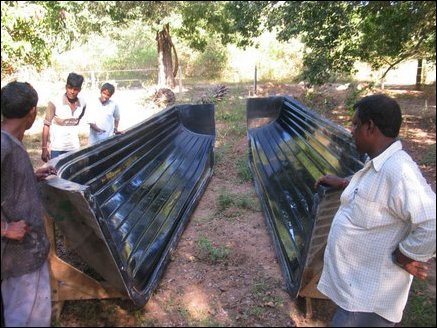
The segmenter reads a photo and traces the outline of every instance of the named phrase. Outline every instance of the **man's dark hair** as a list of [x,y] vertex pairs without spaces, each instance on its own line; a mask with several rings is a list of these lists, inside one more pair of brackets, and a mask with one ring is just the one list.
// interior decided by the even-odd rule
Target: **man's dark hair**
[[115,91],[115,87],[112,84],[108,83],[104,83],[101,88],[101,91],[106,90],[108,90],[111,95],[113,95]]
[[387,137],[395,138],[398,136],[402,121],[402,116],[400,106],[394,99],[382,94],[377,94],[362,98],[361,100],[354,104],[353,109],[357,111],[358,118],[363,124],[371,120],[372,120],[382,133]]
[[84,80],[84,77],[81,75],[74,73],[70,73],[67,78],[67,82],[66,84],[72,87],[79,88],[81,88]]
[[1,109],[2,115],[6,118],[23,118],[29,113],[31,109],[37,105],[38,101],[38,95],[36,91],[29,83],[25,82],[19,82],[15,81],[9,83],[1,89]]

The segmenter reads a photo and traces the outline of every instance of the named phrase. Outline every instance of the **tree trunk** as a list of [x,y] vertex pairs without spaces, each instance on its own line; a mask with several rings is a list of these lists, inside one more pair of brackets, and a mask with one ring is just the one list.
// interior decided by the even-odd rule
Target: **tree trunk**
[[[175,48],[171,40],[169,29],[169,24],[166,24],[161,31],[157,32],[156,41],[157,39],[159,72],[158,73],[158,87],[167,87],[172,89],[176,86],[174,71],[174,66],[177,72],[178,61]],[[175,56],[175,65],[173,65],[172,54],[173,49]]]
[[417,62],[416,80],[416,90],[421,90],[422,86],[422,77],[423,59],[418,59]]

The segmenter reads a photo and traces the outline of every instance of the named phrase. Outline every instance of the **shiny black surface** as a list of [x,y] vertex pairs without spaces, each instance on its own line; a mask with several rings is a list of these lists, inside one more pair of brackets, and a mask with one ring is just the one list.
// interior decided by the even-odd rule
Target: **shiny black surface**
[[[303,273],[307,266],[308,254],[312,252],[310,244],[320,249],[320,243],[316,243],[315,238],[322,237],[314,234],[315,222],[319,220],[318,215],[325,215],[319,208],[319,204],[330,204],[330,220],[338,205],[339,193],[335,198],[336,202],[332,209],[332,202],[323,202],[325,195],[331,193],[322,188],[317,193],[313,186],[319,177],[326,174],[333,174],[344,177],[351,175],[363,166],[349,132],[343,128],[322,117],[290,97],[269,97],[247,99],[247,111],[249,147],[249,165],[252,171],[257,192],[262,204],[268,226],[274,241],[277,255],[280,261],[282,270],[287,282],[287,287],[292,297],[296,297],[300,287]],[[329,230],[329,224],[328,229],[324,229],[324,241]]]
[[43,187],[43,197],[46,209],[82,258],[113,286],[125,291],[137,305],[143,306],[156,286],[171,252],[174,248],[196,204],[203,193],[212,174],[215,134],[214,105],[182,105],[171,107],[131,129],[123,135],[115,136],[98,144],[52,160],[51,164],[57,167],[59,176],[49,180]]

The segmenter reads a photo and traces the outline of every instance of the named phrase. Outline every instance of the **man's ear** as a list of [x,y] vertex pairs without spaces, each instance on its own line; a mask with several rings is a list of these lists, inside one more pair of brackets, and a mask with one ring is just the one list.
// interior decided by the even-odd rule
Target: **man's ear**
[[33,107],[32,107],[28,114],[27,114],[30,121],[32,121],[32,124],[35,119],[37,115],[37,107],[35,106]]
[[377,128],[377,127],[373,121],[373,120],[370,119],[367,123],[368,123],[368,130],[370,133],[374,133],[376,128]]
[[30,115],[30,112],[32,116],[35,115],[36,117],[37,111],[37,107],[35,106],[33,107],[32,107],[29,113]]

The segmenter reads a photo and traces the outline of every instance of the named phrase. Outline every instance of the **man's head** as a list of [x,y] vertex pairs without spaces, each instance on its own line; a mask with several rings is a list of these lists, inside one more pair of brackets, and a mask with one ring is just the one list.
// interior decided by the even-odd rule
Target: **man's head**
[[101,88],[101,94],[100,99],[102,103],[104,103],[108,101],[111,98],[115,91],[115,87],[112,84],[108,83],[104,83]]
[[67,78],[67,87],[69,84],[69,86],[81,89],[84,79],[85,78],[81,75],[74,73],[69,73],[68,77]]
[[377,94],[362,98],[353,106],[355,113],[352,119],[353,128],[352,133],[358,150],[363,153],[368,153],[380,139],[395,139],[399,133],[402,120],[402,116],[400,108],[398,104],[394,99],[382,94]]
[[84,80],[83,76],[75,73],[70,73],[67,78],[66,87],[66,92],[67,98],[71,101],[76,101],[78,95],[81,90],[82,85]]
[[402,121],[402,116],[399,104],[394,99],[382,94],[368,96],[363,98],[354,105],[353,107],[356,112],[361,123],[368,123],[371,119],[385,137],[394,138],[398,136]]
[[[25,117],[28,115],[36,116],[36,108],[38,100],[38,95],[36,91],[29,83],[25,82],[19,82],[15,81],[9,83],[1,89],[1,111],[4,118],[9,119],[20,119]],[[35,115],[30,114],[33,110]]]

